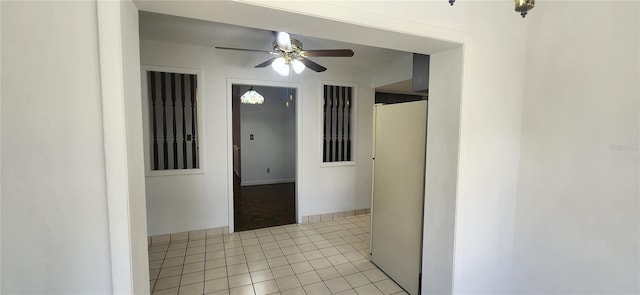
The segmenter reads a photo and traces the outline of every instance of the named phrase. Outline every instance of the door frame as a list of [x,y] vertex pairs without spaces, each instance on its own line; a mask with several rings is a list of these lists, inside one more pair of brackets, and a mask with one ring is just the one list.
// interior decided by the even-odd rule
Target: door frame
[[302,111],[303,98],[302,100],[302,84],[298,83],[255,80],[245,79],[227,78],[227,93],[226,97],[227,119],[227,171],[228,211],[229,234],[235,232],[234,211],[234,203],[233,180],[234,175],[233,166],[233,100],[233,84],[287,88],[296,89],[295,117],[296,127],[296,137],[295,144],[296,156],[295,175],[296,179],[295,192],[295,207],[296,221],[300,223],[299,204],[298,194],[300,185],[302,182],[301,168],[302,156],[301,142],[302,134],[302,123],[300,114]]

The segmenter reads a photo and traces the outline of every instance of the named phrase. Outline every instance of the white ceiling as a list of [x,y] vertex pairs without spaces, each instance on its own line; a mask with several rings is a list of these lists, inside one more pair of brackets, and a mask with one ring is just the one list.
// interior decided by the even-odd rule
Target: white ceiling
[[[273,35],[271,31],[220,23],[140,11],[140,35],[141,39],[210,47],[214,50],[213,46],[232,47],[266,50],[272,50]],[[375,69],[381,66],[386,62],[393,59],[411,54],[407,52],[323,39],[291,34],[293,38],[303,41],[303,49],[351,49],[355,52],[354,56],[349,58],[341,57],[322,57],[310,58],[321,64],[323,59],[334,58],[342,60],[347,65]],[[261,54],[248,52],[246,54]]]

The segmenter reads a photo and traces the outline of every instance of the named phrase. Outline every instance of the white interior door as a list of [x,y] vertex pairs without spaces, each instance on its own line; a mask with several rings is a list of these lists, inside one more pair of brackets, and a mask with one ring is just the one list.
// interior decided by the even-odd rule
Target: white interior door
[[427,101],[375,106],[374,178],[373,191],[371,241],[372,261],[410,294],[418,294],[419,286],[419,276],[421,264],[424,186]]

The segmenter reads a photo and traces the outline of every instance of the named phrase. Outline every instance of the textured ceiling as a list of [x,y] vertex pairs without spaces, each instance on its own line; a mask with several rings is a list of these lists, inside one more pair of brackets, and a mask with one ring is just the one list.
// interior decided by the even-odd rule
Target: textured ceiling
[[[272,50],[273,35],[271,31],[193,19],[140,11],[140,35],[141,39],[210,47],[218,46],[268,50]],[[376,68],[388,61],[403,56],[411,54],[406,52],[323,39],[297,35],[291,36],[303,42],[303,49],[352,49],[355,53],[354,57],[348,58],[338,58],[346,65],[370,68]],[[312,58],[321,63],[322,59],[330,57]]]

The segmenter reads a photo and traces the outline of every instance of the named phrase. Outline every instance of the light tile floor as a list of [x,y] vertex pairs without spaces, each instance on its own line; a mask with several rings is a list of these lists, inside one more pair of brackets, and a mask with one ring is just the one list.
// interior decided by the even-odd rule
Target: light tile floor
[[364,295],[387,294],[407,294],[368,260],[369,254],[369,215],[358,215],[319,223],[296,224],[208,237],[199,239],[179,241],[168,244],[152,245],[149,250],[150,284],[153,294],[224,294],[228,295],[253,294],[257,295],[268,294],[357,294]]

